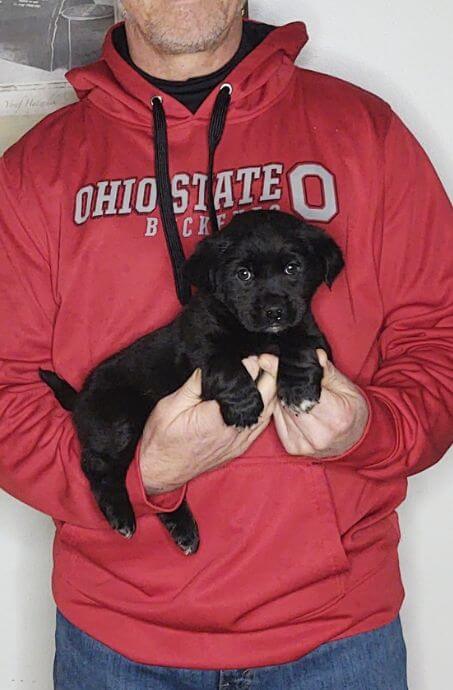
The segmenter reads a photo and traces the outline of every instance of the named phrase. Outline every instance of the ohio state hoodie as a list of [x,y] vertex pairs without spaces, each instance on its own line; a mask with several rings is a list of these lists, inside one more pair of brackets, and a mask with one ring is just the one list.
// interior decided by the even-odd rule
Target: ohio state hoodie
[[[451,206],[424,152],[386,102],[341,80],[295,67],[294,61],[307,38],[303,23],[274,29],[229,75],[229,87],[216,89],[195,114],[142,78],[114,49],[111,29],[100,61],[67,74],[80,100],[48,116],[6,152],[0,163],[0,331],[0,485],[10,494],[53,517],[55,525],[53,592],[62,614],[90,635],[137,662],[193,668],[233,668],[274,664],[296,659],[324,642],[366,631],[387,623],[397,615],[403,596],[397,553],[399,533],[396,509],[405,497],[408,476],[430,466],[442,456],[451,440],[453,399],[451,372],[452,305]],[[235,213],[255,208],[275,208],[294,213],[328,231],[343,249],[346,267],[330,291],[320,287],[313,304],[314,315],[332,345],[337,367],[360,386],[369,404],[369,421],[362,439],[344,455],[320,462],[286,454],[271,425],[244,456],[176,491],[156,498],[145,495],[136,455],[128,474],[128,487],[139,522],[135,537],[127,542],[111,530],[98,510],[80,466],[80,449],[70,417],[39,378],[38,367],[54,370],[78,389],[94,365],[147,332],[165,324],[179,312],[186,288],[178,282],[179,259],[169,249],[169,237],[186,257],[214,225],[212,203],[221,229]],[[201,546],[196,556],[185,557],[175,548],[155,513],[176,508],[186,493],[200,527]],[[168,137],[163,152],[170,169],[155,173],[157,127]],[[163,223],[161,182],[172,194]],[[155,96],[162,97],[156,121]],[[223,121],[216,130],[212,111]]]

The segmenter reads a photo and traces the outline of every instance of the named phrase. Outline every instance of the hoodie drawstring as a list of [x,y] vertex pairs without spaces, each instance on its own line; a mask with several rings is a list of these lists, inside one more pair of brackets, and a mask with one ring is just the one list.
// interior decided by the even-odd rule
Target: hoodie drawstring
[[214,200],[214,164],[215,154],[222,137],[225,127],[227,113],[231,101],[232,87],[227,83],[222,85],[216,99],[211,118],[208,137],[209,151],[208,180],[208,207],[211,223],[213,233],[219,232],[219,228],[216,210]]
[[185,258],[173,207],[172,189],[169,171],[168,146],[167,127],[164,108],[160,97],[154,97],[152,101],[154,124],[155,170],[157,186],[157,193],[167,245],[171,260],[177,296],[182,305],[187,304],[191,296],[191,290],[184,276],[183,269]]
[[[191,288],[184,275],[184,269],[185,258],[174,211],[169,165],[167,125],[162,99],[159,95],[151,99],[154,126],[155,168],[158,200],[168,249],[172,264],[175,286],[178,298],[182,305],[187,304],[191,296]],[[232,89],[231,85],[225,83],[220,89],[215,102],[210,122],[208,139],[209,149],[208,178],[208,206],[212,230],[213,233],[218,232],[219,228],[215,206],[213,189],[215,152],[221,140],[225,128],[226,118],[231,99]]]

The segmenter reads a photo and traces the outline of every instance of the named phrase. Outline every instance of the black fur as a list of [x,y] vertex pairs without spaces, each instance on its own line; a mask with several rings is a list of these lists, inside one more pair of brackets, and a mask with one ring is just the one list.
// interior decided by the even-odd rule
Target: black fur
[[[330,286],[343,266],[342,254],[335,242],[322,231],[288,214],[275,211],[255,211],[238,215],[222,232],[201,242],[186,265],[187,278],[200,289],[177,319],[167,326],[144,336],[100,364],[89,374],[80,393],[52,372],[40,370],[41,377],[52,389],[63,407],[71,410],[82,448],[82,466],[101,510],[112,527],[125,537],[131,537],[135,529],[135,519],[125,486],[126,473],[147,418],[158,401],[178,389],[198,366],[202,371],[202,399],[218,401],[225,424],[243,428],[256,424],[263,409],[263,402],[254,382],[240,361],[248,355],[268,352],[279,355],[278,394],[283,403],[297,411],[308,411],[320,398],[322,371],[315,353],[316,348],[323,348],[331,355],[328,343],[317,327],[310,310],[312,296],[323,281]],[[199,543],[198,528],[185,501],[177,511],[157,515],[173,539],[186,554],[196,552]]]

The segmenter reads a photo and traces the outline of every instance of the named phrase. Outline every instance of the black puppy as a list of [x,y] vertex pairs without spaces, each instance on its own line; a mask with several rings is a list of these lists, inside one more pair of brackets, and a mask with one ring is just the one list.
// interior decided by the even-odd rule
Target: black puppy
[[[243,428],[256,424],[263,409],[263,401],[254,382],[241,362],[242,358],[267,352],[279,355],[278,396],[284,404],[296,411],[309,411],[320,399],[322,372],[315,350],[322,347],[330,355],[330,348],[309,310],[312,297],[323,280],[330,286],[343,266],[342,254],[335,242],[322,231],[286,213],[274,211],[255,211],[238,215],[222,232],[201,242],[186,265],[186,276],[199,290],[178,318],[167,326],[144,336],[100,364],[89,374],[80,393],[52,372],[40,370],[40,376],[52,389],[64,408],[71,410],[82,448],[82,466],[100,508],[112,527],[125,537],[131,537],[135,530],[135,519],[125,485],[125,476],[148,416],[158,401],[178,389],[197,367],[202,369],[202,399],[218,401],[225,424]],[[187,554],[194,553],[199,545],[198,529],[187,502],[175,511],[158,515],[177,545]]]

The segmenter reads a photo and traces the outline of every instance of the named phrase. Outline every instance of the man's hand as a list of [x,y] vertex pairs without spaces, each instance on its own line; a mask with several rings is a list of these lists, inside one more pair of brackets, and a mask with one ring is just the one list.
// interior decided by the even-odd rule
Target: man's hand
[[[292,455],[302,455],[320,459],[340,455],[350,449],[362,436],[368,419],[368,407],[366,401],[358,388],[331,363],[323,350],[317,350],[318,359],[324,371],[320,402],[308,413],[301,413],[297,415],[277,402],[274,409],[274,419],[277,432],[286,451]],[[278,371],[278,359],[271,355],[262,355],[259,359],[260,367],[276,379]]]
[[[273,413],[276,397],[276,381],[272,374],[264,372],[256,383],[264,402],[264,410],[258,423],[252,427],[242,430],[224,424],[217,401],[201,401],[202,379],[200,370],[196,370],[184,385],[178,390],[158,403],[149,417],[143,432],[140,453],[140,466],[143,480],[147,493],[152,494],[167,492],[176,489],[194,477],[213,469],[243,454],[268,425]],[[243,363],[253,378],[257,379],[260,370],[257,357],[248,357]]]

